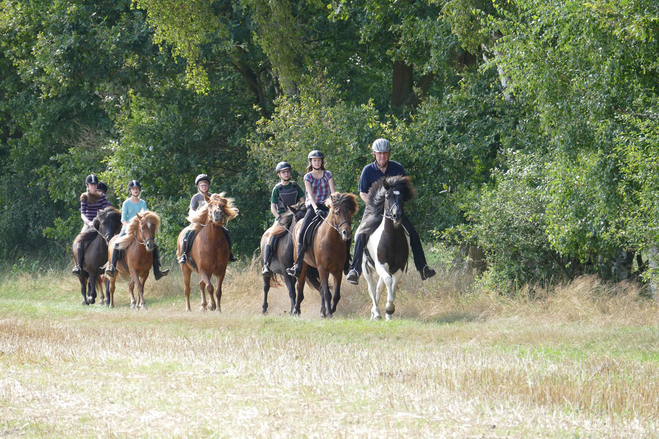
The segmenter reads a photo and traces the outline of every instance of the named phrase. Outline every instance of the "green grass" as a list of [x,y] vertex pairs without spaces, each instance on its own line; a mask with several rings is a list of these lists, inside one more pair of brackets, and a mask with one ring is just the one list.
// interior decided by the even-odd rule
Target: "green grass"
[[130,310],[126,285],[118,283],[114,310],[98,305],[82,306],[78,282],[63,271],[35,275],[17,272],[0,274],[0,434],[9,436],[104,437],[108,436],[167,437],[376,437],[421,436],[444,437],[658,437],[659,408],[659,331],[655,304],[640,298],[633,286],[621,286],[617,294],[598,297],[598,283],[590,277],[555,292],[540,302],[521,297],[513,300],[484,292],[471,291],[468,296],[457,293],[454,273],[426,284],[409,275],[404,278],[394,321],[370,321],[370,300],[363,288],[345,286],[335,319],[320,319],[317,293],[307,288],[302,317],[288,316],[288,294],[281,289],[271,290],[269,315],[261,315],[261,284],[255,268],[231,268],[222,300],[223,313],[195,311],[199,298],[193,285],[193,312],[185,312],[180,273],[174,273],[158,283],[148,280],[146,290],[147,311]]

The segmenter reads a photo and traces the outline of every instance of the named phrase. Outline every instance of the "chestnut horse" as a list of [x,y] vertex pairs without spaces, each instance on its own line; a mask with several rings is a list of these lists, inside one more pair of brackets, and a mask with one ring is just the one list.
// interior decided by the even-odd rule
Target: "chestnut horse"
[[393,176],[380,179],[371,186],[368,195],[368,203],[358,233],[364,233],[367,237],[362,264],[364,276],[367,282],[373,305],[371,312],[371,319],[380,319],[381,315],[378,307],[378,303],[385,286],[388,294],[385,308],[387,320],[390,320],[395,310],[394,302],[397,285],[407,266],[409,253],[409,237],[402,224],[404,213],[404,203],[413,199],[415,193],[408,176]]
[[281,215],[279,222],[267,229],[262,236],[260,244],[261,252],[261,265],[263,265],[263,256],[265,251],[265,247],[268,243],[272,235],[278,236],[276,250],[272,256],[272,260],[270,265],[272,276],[263,276],[263,286],[264,298],[262,308],[262,313],[267,314],[268,304],[267,300],[269,291],[272,286],[278,286],[278,276],[282,277],[288,290],[291,303],[290,313],[296,315],[300,314],[299,304],[302,300],[302,298],[297,302],[295,288],[296,278],[287,274],[285,269],[293,265],[294,261],[292,231],[297,221],[303,218],[306,212],[306,208],[303,201],[293,206],[289,206],[289,210]]
[[[224,197],[225,193],[209,195],[205,195],[206,202],[188,216],[188,221],[192,224],[180,232],[177,242],[177,258],[181,257],[183,241],[187,228],[197,232],[191,247],[187,252],[187,262],[180,265],[183,276],[187,311],[191,311],[190,300],[190,283],[192,271],[198,272],[201,277],[199,283],[202,301],[200,309],[205,311],[208,305],[206,298],[206,287],[210,296],[210,304],[209,309],[221,312],[222,283],[225,275],[230,253],[230,249],[222,229],[223,225],[238,215],[238,209],[234,207],[234,199]],[[213,274],[217,279],[217,289],[213,288],[211,281]]]
[[[126,234],[122,236],[115,236],[109,244],[108,260],[112,261],[112,254],[117,243],[117,249],[125,252],[123,258],[119,259],[116,268],[117,274],[110,278],[109,292],[107,296],[107,303],[108,307],[114,307],[114,295],[116,278],[120,275],[124,278],[129,278],[129,290],[131,297],[131,308],[147,308],[144,298],[144,285],[147,279],[153,263],[153,251],[156,247],[154,239],[160,224],[160,218],[156,213],[149,211],[143,211],[131,219],[126,228]],[[138,297],[136,301],[134,294],[134,286],[137,285]]]
[[110,206],[99,211],[93,222],[94,227],[91,231],[78,235],[74,241],[72,247],[74,261],[78,261],[76,255],[78,246],[85,245],[85,254],[84,261],[79,278],[83,300],[82,304],[87,305],[95,303],[98,290],[103,295],[102,285],[103,273],[102,267],[106,264],[108,252],[108,241],[121,229],[121,212],[112,206]]
[[[304,243],[308,246],[304,258],[301,275],[298,279],[298,302],[295,307],[299,309],[303,294],[305,276],[312,277],[312,272],[306,270],[307,266],[316,267],[320,279],[321,313],[323,317],[332,317],[340,298],[340,289],[344,267],[347,255],[347,243],[351,237],[352,232],[351,227],[352,216],[357,213],[358,207],[355,195],[346,193],[332,193],[324,203],[330,209],[327,218],[323,218],[312,237]],[[302,223],[295,224],[294,237],[295,254],[297,254],[298,238],[298,232]],[[334,295],[330,294],[329,283],[329,274],[333,275],[334,283]],[[310,283],[314,284],[317,280],[309,279]]]

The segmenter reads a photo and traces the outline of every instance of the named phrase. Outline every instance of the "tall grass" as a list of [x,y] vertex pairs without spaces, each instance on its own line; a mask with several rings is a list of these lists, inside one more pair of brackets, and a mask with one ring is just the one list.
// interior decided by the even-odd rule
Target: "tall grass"
[[307,287],[302,317],[288,316],[289,300],[284,288],[271,289],[269,315],[261,316],[262,290],[258,267],[230,265],[222,301],[223,313],[194,311],[186,314],[180,273],[176,272],[158,282],[147,281],[146,296],[149,311],[130,310],[126,284],[118,283],[114,310],[98,305],[82,307],[78,281],[66,273],[67,269],[5,270],[0,277],[0,434],[9,436],[308,437],[658,437],[659,405],[659,333],[656,304],[643,298],[634,284],[606,285],[589,276],[549,292],[525,287],[514,298],[474,289],[471,278],[449,271],[423,283],[413,271],[402,278],[394,322],[368,321],[371,303],[363,281],[359,287],[344,284],[335,319],[321,319],[319,294]]

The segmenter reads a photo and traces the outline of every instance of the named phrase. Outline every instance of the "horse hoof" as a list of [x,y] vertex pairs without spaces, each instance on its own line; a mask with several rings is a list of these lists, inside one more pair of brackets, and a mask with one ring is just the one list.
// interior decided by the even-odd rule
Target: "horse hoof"
[[393,318],[394,317],[390,314],[386,314],[386,321],[391,321]]
[[395,311],[395,306],[393,302],[387,302],[386,307],[386,311],[387,315],[390,315],[394,313]]
[[83,300],[82,303],[82,305],[88,306],[89,305],[87,301],[85,300]]

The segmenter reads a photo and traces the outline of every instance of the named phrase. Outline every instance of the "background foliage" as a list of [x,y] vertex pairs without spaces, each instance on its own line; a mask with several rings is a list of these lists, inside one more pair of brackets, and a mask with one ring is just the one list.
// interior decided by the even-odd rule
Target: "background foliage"
[[512,282],[554,282],[592,271],[610,279],[624,279],[632,273],[656,276],[645,264],[657,252],[659,203],[659,124],[657,84],[659,61],[659,4],[650,0],[609,1],[545,0],[494,2],[490,0],[364,1],[157,0],[121,1],[55,0],[1,0],[0,5],[0,258],[11,262],[27,255],[55,258],[65,253],[80,226],[78,201],[85,175],[93,171],[110,185],[110,199],[117,207],[126,196],[125,183],[134,178],[141,180],[148,205],[163,216],[161,249],[170,258],[194,188],[193,179],[201,171],[212,175],[211,190],[234,196],[242,214],[231,224],[236,254],[251,256],[266,225],[271,222],[268,196],[277,179],[272,169],[279,160],[289,160],[300,178],[309,149],[323,149],[340,191],[355,192],[361,168],[370,162],[369,145],[377,137],[388,137],[394,145],[393,159],[403,164],[419,192],[409,211],[424,240],[482,247],[488,258],[487,280],[504,289]]

